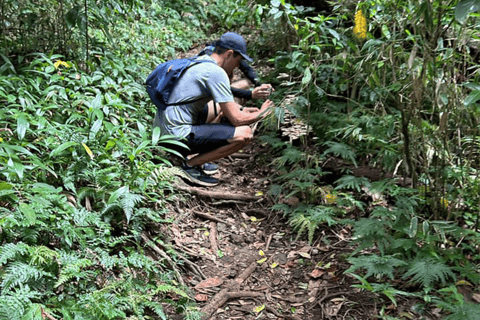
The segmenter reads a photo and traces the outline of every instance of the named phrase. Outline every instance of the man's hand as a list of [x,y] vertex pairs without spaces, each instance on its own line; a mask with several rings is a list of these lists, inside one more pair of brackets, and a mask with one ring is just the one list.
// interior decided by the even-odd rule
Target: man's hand
[[273,101],[269,100],[266,100],[262,105],[262,106],[259,111],[260,117],[262,119],[269,115],[270,114],[272,110],[271,107],[275,106],[274,105]]
[[268,98],[273,91],[275,91],[272,86],[271,84],[262,84],[262,85],[253,89],[252,94],[252,98],[255,99],[264,99]]

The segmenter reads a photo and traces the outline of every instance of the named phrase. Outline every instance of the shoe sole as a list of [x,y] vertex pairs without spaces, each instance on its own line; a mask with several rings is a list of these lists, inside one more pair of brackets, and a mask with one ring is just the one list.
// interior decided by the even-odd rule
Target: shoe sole
[[213,183],[204,182],[200,180],[194,178],[188,174],[184,174],[186,175],[182,175],[182,179],[183,178],[187,180],[193,184],[196,185],[200,186],[211,187],[215,186],[219,184],[219,182]]
[[204,170],[203,171],[204,173],[208,175],[212,175],[217,173],[219,170],[217,169],[215,170],[208,171]]

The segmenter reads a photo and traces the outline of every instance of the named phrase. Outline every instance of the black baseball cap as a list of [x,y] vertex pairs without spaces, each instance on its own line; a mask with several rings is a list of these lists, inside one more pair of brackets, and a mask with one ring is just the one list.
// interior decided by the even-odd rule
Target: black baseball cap
[[220,37],[220,39],[217,43],[218,46],[223,48],[226,49],[230,49],[235,51],[239,53],[243,58],[249,62],[250,62],[254,61],[248,56],[246,43],[243,37],[240,35],[236,33],[232,32],[227,32]]

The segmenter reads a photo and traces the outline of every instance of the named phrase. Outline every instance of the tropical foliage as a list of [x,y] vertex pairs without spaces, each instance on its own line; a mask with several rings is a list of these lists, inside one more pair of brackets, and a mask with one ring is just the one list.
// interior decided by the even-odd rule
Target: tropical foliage
[[[165,307],[192,319],[200,316],[189,294],[166,261],[155,261],[141,238],[153,229],[152,243],[162,244],[160,226],[171,223],[165,216],[167,205],[179,200],[170,183],[179,172],[169,165],[168,156],[173,137],[161,137],[150,128],[154,111],[146,96],[142,85],[146,75],[158,63],[225,30],[237,29],[246,34],[257,33],[251,41],[252,53],[271,56],[269,62],[275,69],[269,80],[276,85],[277,118],[261,131],[276,155],[271,165],[277,168],[269,195],[280,200],[273,209],[282,212],[300,237],[306,235],[311,243],[320,227],[347,225],[353,227],[355,251],[348,259],[351,266],[347,271],[358,283],[354,286],[377,294],[381,303],[396,303],[400,296],[418,297],[417,313],[437,306],[450,319],[474,319],[479,313],[478,305],[467,302],[457,290],[456,282],[479,285],[479,224],[480,214],[479,141],[480,91],[478,68],[478,0],[440,1],[333,1],[327,13],[277,0],[267,1],[221,0],[210,3],[169,1],[77,1],[65,0],[21,1],[3,0],[0,9],[0,101],[4,107],[0,111],[0,302],[0,319],[41,319],[47,314],[66,319],[167,319]],[[312,129],[296,145],[277,137],[275,127],[289,111]],[[359,174],[355,169],[364,164],[382,173],[374,180]],[[326,169],[335,160],[344,171]],[[284,200],[296,197],[300,201],[293,206]]]

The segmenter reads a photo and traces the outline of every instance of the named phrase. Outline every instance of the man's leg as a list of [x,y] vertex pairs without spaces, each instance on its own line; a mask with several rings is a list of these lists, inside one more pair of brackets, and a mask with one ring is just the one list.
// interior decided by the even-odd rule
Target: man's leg
[[220,147],[208,152],[198,154],[192,158],[187,161],[187,165],[192,166],[198,166],[208,162],[214,161],[228,156],[240,150],[246,146],[252,139],[252,134],[250,126],[241,126],[235,128],[235,132],[233,138],[227,139],[228,144]]

